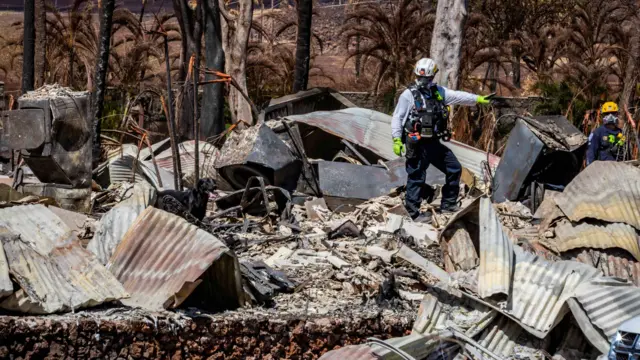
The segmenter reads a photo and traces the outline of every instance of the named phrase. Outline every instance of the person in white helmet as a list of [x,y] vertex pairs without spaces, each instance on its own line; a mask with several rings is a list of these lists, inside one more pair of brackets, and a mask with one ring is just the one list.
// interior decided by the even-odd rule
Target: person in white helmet
[[405,202],[405,207],[414,221],[430,221],[431,213],[419,213],[425,187],[426,170],[431,163],[446,175],[446,182],[442,190],[442,199],[440,208],[441,212],[454,212],[460,210],[457,201],[461,171],[461,165],[451,150],[442,144],[440,140],[448,141],[451,135],[448,129],[448,105],[457,105],[472,106],[476,104],[489,104],[490,100],[486,97],[461,91],[449,90],[432,82],[439,69],[432,59],[423,58],[416,63],[414,71],[417,79],[400,96],[392,117],[392,134],[394,154],[400,156],[405,149],[407,179]]

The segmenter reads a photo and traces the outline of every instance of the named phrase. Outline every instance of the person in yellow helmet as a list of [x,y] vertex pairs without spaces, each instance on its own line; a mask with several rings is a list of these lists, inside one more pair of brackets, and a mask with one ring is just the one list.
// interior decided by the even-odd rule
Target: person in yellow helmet
[[593,131],[589,137],[587,153],[587,165],[597,160],[604,161],[619,161],[622,157],[624,144],[626,140],[621,130],[618,125],[618,106],[613,102],[606,102],[601,109],[601,116],[603,120],[603,125]]

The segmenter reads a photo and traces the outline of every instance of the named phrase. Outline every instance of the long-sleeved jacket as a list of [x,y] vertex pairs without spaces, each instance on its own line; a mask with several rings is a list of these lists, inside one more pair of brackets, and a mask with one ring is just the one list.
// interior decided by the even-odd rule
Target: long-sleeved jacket
[[[413,96],[410,90],[406,89],[400,96],[392,117],[392,138],[400,138],[402,135],[404,125],[411,111],[415,106]],[[438,90],[444,101],[445,105],[458,105],[471,106],[476,104],[479,95],[477,95],[462,91],[451,90],[441,86],[438,86]]]
[[618,135],[622,133],[621,129],[617,128],[613,130],[607,128],[606,126],[602,125],[596,129],[590,134],[589,139],[587,153],[587,165],[596,160],[607,161],[617,161],[617,156],[618,144],[620,143],[620,139]]

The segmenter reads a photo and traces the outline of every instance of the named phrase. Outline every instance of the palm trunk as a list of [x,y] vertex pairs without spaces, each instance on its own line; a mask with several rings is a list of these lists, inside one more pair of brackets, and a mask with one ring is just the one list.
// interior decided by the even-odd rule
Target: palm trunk
[[512,79],[513,85],[518,89],[522,88],[521,87],[521,76],[520,57],[519,52],[518,52],[514,50],[513,55],[511,60],[512,66]]
[[299,0],[297,9],[298,19],[298,26],[295,61],[295,67],[293,89],[294,93],[308,89],[307,88],[309,74],[310,54],[311,31],[312,19],[312,0]]
[[[219,4],[217,0],[204,0],[205,14],[205,35],[206,67],[213,70],[224,72],[225,66],[225,55],[222,47],[221,22]],[[223,114],[224,102],[224,90],[223,83],[205,85],[204,89],[201,116],[201,135],[204,139],[220,134],[225,130]],[[206,74],[205,81],[214,79],[214,75]]]
[[463,38],[464,26],[467,17],[466,0],[439,0],[437,4],[436,19],[432,36],[431,49],[431,58],[434,59],[440,70],[436,76],[436,82],[452,89],[457,89],[459,85],[459,79],[461,56],[461,46]]
[[94,114],[93,121],[94,126],[93,151],[93,162],[94,168],[99,163],[100,157],[100,143],[101,123],[104,107],[104,98],[106,86],[106,80],[109,63],[108,65],[110,50],[112,22],[115,0],[103,0],[100,19],[100,43],[99,56],[96,67],[95,74],[95,82],[96,88],[93,107]]
[[23,28],[24,32],[23,37],[23,61],[22,84],[22,92],[23,94],[34,89],[34,75],[35,69],[34,67],[35,51],[35,0],[25,0],[24,5],[24,24]]
[[44,85],[45,80],[46,68],[46,9],[44,0],[36,0],[35,7],[36,14],[35,29],[36,33],[35,66],[35,86],[37,88]]
[[640,29],[635,29],[631,39],[629,54],[625,70],[625,76],[622,94],[620,98],[620,109],[631,109],[633,101],[635,95],[639,72],[638,65],[638,61],[640,57]]

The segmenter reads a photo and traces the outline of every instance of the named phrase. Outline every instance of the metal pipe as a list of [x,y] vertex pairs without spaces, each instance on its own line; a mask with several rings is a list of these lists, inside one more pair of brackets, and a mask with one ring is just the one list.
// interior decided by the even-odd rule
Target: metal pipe
[[371,166],[371,164],[350,142],[342,138],[341,142],[360,159],[361,162],[368,166]]
[[165,59],[167,82],[167,92],[168,104],[166,104],[166,108],[168,115],[170,138],[173,159],[174,179],[174,186],[176,190],[183,190],[182,184],[181,169],[175,126],[175,122],[173,108],[173,98],[171,86],[171,78],[169,56],[169,50],[167,34],[162,33],[164,40]]

